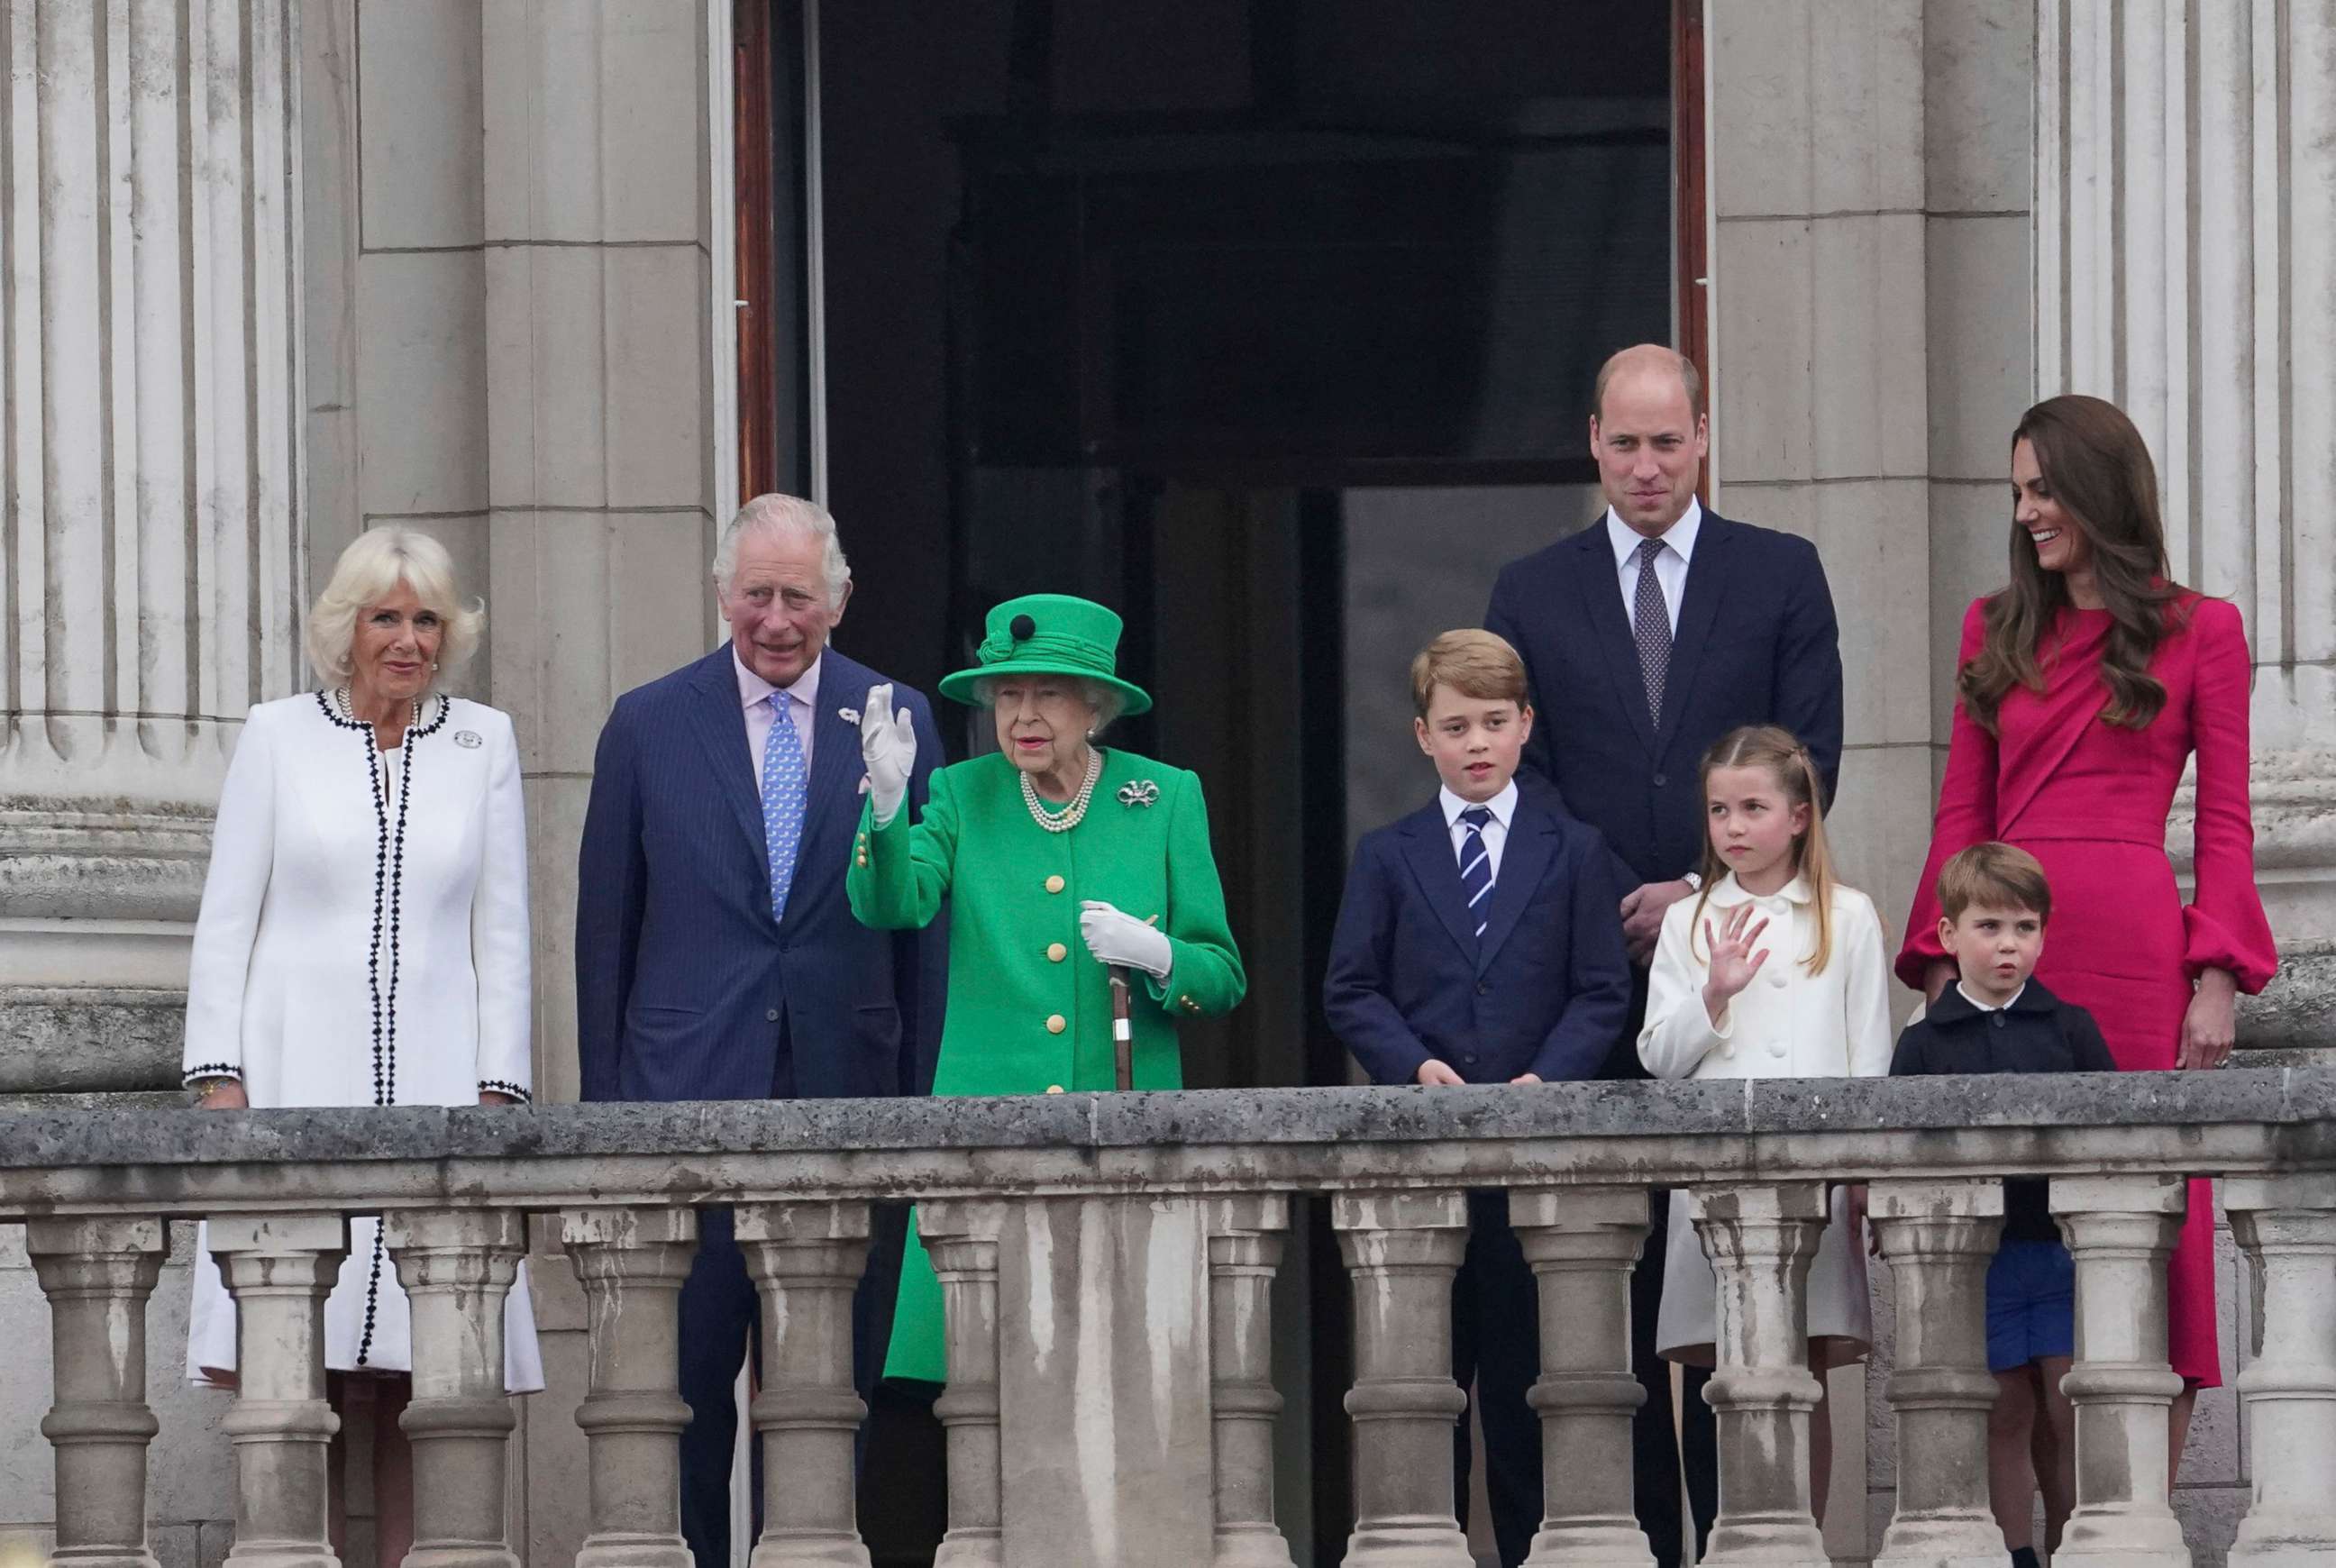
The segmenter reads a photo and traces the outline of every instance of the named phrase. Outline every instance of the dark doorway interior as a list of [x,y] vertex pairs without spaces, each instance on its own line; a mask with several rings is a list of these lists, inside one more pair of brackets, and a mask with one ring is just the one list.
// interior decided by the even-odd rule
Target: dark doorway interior
[[[1127,618],[1122,667],[1159,702],[1112,738],[1201,773],[1251,996],[1232,1019],[1186,1033],[1187,1081],[1203,1086],[1346,1082],[1349,1067],[1319,1017],[1319,979],[1352,835],[1432,787],[1408,740],[1401,670],[1419,641],[1476,617],[1499,561],[1590,520],[1585,422],[1597,363],[1627,342],[1683,339],[1675,322],[1674,17],[1641,0],[740,0],[741,218],[745,469],[757,483],[803,487],[822,400],[827,486],[858,579],[841,645],[921,688],[966,662],[989,603],[1037,589],[1086,593]],[[1344,1275],[1320,1226],[1284,1270],[1285,1522],[1301,1561],[1336,1562],[1347,1527]],[[939,1522],[939,1454],[891,1464],[934,1434],[886,1406],[863,1510],[879,1562],[927,1562]],[[824,387],[813,387],[803,345],[814,309],[824,326]],[[968,723],[949,735],[953,756],[988,745]]]

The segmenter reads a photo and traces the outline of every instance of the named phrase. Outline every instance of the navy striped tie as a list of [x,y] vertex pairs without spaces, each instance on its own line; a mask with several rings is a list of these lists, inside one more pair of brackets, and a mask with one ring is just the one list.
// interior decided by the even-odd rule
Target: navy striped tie
[[1492,820],[1492,812],[1484,805],[1466,806],[1458,815],[1465,831],[1459,850],[1462,881],[1476,938],[1481,940],[1486,930],[1490,895],[1495,879],[1489,851],[1482,837],[1482,828]]

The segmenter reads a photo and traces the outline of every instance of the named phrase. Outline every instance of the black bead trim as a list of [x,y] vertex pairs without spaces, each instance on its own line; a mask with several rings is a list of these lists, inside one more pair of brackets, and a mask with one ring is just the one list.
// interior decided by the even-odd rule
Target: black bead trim
[[189,1086],[199,1080],[216,1078],[229,1078],[238,1082],[242,1081],[242,1072],[239,1066],[224,1063],[204,1063],[189,1066],[182,1071],[181,1086]]
[[518,1084],[504,1080],[479,1080],[478,1087],[481,1092],[497,1092],[508,1095],[523,1104],[531,1104],[531,1096],[528,1090]]
[[[368,956],[368,983],[373,1012],[373,1062],[374,1105],[396,1105],[395,1003],[399,965],[398,940],[401,923],[403,842],[410,803],[415,742],[439,732],[451,714],[451,699],[440,695],[435,716],[426,726],[419,723],[419,706],[402,744],[397,808],[394,823],[375,773],[377,748],[372,724],[339,713],[330,695],[321,690],[315,695],[328,723],[357,733],[365,752],[365,786],[375,806],[376,823],[375,907]],[[378,1222],[368,1272],[365,1319],[355,1365],[366,1365],[375,1324],[384,1247]],[[384,983],[381,960],[385,940],[389,970]]]
[[365,1318],[360,1341],[354,1363],[356,1368],[366,1367],[375,1327],[384,1247],[383,1221],[377,1219],[369,1271]]

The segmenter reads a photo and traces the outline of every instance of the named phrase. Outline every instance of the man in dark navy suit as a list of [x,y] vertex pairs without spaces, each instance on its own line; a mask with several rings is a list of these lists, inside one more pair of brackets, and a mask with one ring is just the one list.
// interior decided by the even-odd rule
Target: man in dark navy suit
[[[1695,494],[1709,437],[1700,380],[1690,361],[1668,347],[1645,344],[1618,352],[1600,372],[1589,432],[1609,510],[1596,524],[1504,568],[1494,586],[1484,625],[1516,646],[1526,663],[1539,720],[1523,758],[1526,774],[1554,789],[1568,812],[1600,830],[1622,867],[1622,916],[1632,959],[1645,964],[1669,904],[1696,891],[1706,830],[1698,777],[1701,754],[1733,727],[1778,724],[1803,740],[1821,772],[1829,805],[1836,782],[1843,735],[1842,678],[1835,612],[1818,553],[1807,541],[1705,511]],[[1650,1235],[1632,1285],[1634,1366],[1649,1395],[1635,1427],[1638,1509],[1659,1563],[1669,1568],[1683,1555],[1667,1371],[1653,1348],[1668,1207],[1658,1196]],[[1689,1373],[1684,1462],[1699,1535],[1716,1509],[1717,1460],[1700,1372]],[[1641,967],[1628,1024],[1601,1076],[1643,1078],[1634,1047],[1646,998]]]
[[[876,932],[858,924],[842,886],[864,784],[858,727],[869,687],[890,680],[825,646],[849,599],[852,583],[832,516],[811,502],[769,494],[751,501],[725,531],[714,564],[718,603],[733,636],[717,652],[619,697],[601,734],[580,850],[576,955],[581,1091],[585,1101],[884,1096],[927,1092],[939,1035],[945,932]],[[681,1443],[683,1531],[700,1568],[727,1568],[736,1379],[759,1318],[758,1304],[725,1208],[701,1211],[699,1253],[680,1296],[681,1391],[693,1414]],[[855,1382],[865,1398],[884,1359],[904,1228],[899,1213],[881,1213],[854,1312]],[[894,706],[912,716],[920,744],[910,794],[920,807],[940,746],[925,696],[893,682]]]

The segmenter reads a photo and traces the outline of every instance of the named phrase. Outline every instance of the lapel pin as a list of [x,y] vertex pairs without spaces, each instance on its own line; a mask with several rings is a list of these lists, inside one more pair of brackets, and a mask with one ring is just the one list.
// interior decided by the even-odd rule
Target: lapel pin
[[838,709],[838,717],[846,723],[856,726],[861,722],[861,714],[852,707],[845,706]]
[[482,737],[475,732],[467,729],[455,732],[453,737],[456,745],[465,749],[476,749],[482,745]]
[[1160,797],[1160,788],[1154,781],[1146,779],[1132,782],[1122,786],[1117,793],[1117,797],[1124,805],[1132,808],[1139,806],[1149,807],[1156,803]]

